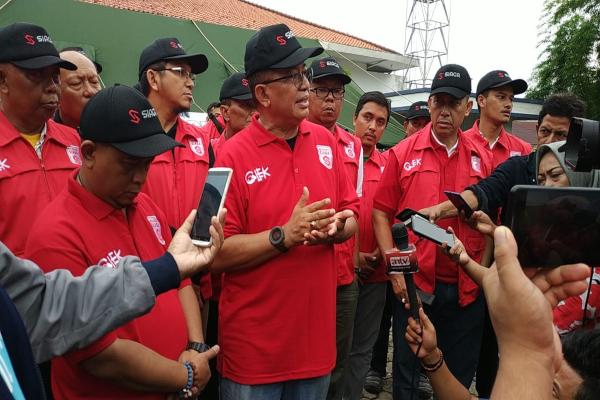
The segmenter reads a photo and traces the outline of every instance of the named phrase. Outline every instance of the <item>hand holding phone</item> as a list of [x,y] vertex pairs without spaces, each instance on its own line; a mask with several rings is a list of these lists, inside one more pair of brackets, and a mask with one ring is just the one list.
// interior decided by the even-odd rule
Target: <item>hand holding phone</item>
[[468,219],[473,215],[473,211],[466,201],[461,195],[460,193],[456,192],[448,191],[444,191],[444,192],[452,204],[456,207],[459,212],[461,211],[464,212],[466,218]]
[[411,228],[415,234],[419,236],[429,240],[441,246],[443,243],[447,243],[450,248],[454,246],[455,243],[454,236],[450,233],[436,225],[431,223],[426,219],[418,215],[413,215],[411,218]]

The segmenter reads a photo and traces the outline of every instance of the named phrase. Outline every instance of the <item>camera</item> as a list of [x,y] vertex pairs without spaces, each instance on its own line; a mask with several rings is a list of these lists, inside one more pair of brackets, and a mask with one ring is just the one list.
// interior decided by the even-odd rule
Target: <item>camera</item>
[[566,143],[560,150],[565,152],[565,163],[576,172],[589,172],[593,169],[600,169],[600,122],[582,118],[572,117]]

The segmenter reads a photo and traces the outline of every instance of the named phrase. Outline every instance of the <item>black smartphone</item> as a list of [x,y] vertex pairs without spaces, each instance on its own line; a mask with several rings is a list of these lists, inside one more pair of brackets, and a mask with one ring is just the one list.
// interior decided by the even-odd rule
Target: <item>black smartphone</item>
[[522,267],[543,267],[548,268],[581,262],[593,266],[600,264],[600,188],[549,188],[536,186],[518,185],[511,189],[507,212],[507,220],[517,242],[519,260]]
[[403,210],[398,214],[396,216],[397,219],[402,222],[407,226],[411,224],[411,217],[414,215],[418,215],[425,219],[429,218],[425,215],[414,210],[409,208],[406,208]]
[[455,243],[453,235],[435,224],[433,224],[426,219],[418,215],[413,215],[411,218],[411,228],[415,234],[419,236],[427,239],[441,246],[444,242],[450,247],[454,246]]
[[196,245],[202,247],[209,247],[212,243],[212,239],[209,232],[212,217],[218,215],[223,206],[231,177],[232,169],[228,168],[211,168],[208,172],[201,198],[198,207],[191,234],[192,242]]
[[471,218],[473,211],[466,201],[461,195],[461,194],[457,192],[447,191],[443,191],[453,205],[456,207],[459,212],[462,211],[464,212],[466,218]]

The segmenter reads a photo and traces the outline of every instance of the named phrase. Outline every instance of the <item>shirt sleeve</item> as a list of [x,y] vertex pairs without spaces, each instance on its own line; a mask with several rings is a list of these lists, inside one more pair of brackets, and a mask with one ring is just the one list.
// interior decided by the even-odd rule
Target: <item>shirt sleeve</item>
[[244,197],[245,193],[242,183],[243,178],[240,168],[236,168],[234,158],[228,150],[228,147],[224,147],[215,163],[215,167],[228,167],[234,169],[225,202],[225,207],[227,210],[227,216],[224,228],[224,234],[225,238],[238,234],[246,233],[247,220],[246,217],[246,202]]
[[372,208],[380,210],[391,216],[397,211],[397,206],[399,202],[401,194],[400,185],[398,179],[401,173],[398,160],[394,151],[390,149],[388,159],[381,178],[377,188]]

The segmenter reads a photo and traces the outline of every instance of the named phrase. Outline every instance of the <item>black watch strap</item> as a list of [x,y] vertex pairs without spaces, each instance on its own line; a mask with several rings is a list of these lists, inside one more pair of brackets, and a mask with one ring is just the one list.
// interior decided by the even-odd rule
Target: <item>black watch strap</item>
[[285,234],[283,229],[280,225],[272,228],[269,234],[269,240],[271,244],[278,250],[283,253],[289,250],[284,244],[285,238]]
[[190,341],[187,345],[186,350],[195,350],[196,352],[201,353],[208,351],[211,347],[205,343],[201,342],[197,342]]

